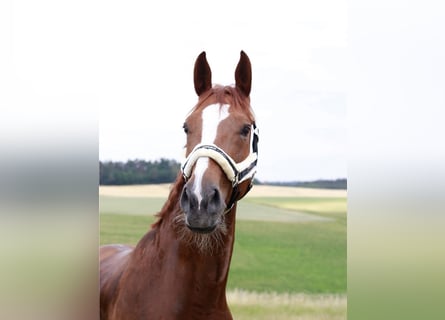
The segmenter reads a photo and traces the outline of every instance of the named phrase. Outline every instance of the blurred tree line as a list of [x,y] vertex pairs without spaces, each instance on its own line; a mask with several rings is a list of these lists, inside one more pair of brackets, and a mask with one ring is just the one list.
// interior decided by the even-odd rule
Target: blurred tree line
[[[123,185],[146,184],[170,183],[174,182],[180,169],[180,163],[174,160],[162,158],[159,160],[154,161],[136,160],[129,160],[125,162],[112,162],[114,161],[99,162],[100,168],[100,185]],[[253,183],[259,185],[263,184],[265,185],[288,186],[312,188],[343,189],[347,189],[347,179],[343,178],[334,180],[319,180],[303,182],[302,181],[280,182],[273,181],[263,182],[255,178]]]
[[301,181],[279,182],[265,182],[261,184],[279,186],[288,186],[297,187],[310,188],[333,189],[342,189],[347,190],[347,178],[339,178],[341,179],[329,180],[325,180],[323,179],[311,181]]
[[176,161],[162,158],[162,159],[154,161],[136,160],[129,160],[126,162],[112,162],[114,161],[99,162],[100,179],[99,180],[100,185],[120,185],[143,184],[172,183],[175,180],[180,168],[180,163]]

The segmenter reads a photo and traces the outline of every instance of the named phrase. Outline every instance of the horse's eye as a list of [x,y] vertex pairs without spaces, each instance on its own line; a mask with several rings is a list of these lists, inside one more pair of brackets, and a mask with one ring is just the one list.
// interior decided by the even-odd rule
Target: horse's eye
[[184,122],[183,128],[185,133],[188,134],[189,133],[189,129],[187,124],[185,123]]
[[251,128],[251,126],[249,125],[244,125],[241,131],[242,132],[240,132],[243,137],[247,137],[249,135]]

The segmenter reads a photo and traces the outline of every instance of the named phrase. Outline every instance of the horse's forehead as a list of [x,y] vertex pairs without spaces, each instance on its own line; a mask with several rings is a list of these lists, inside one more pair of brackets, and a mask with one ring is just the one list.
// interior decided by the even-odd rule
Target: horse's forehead
[[211,117],[216,118],[220,120],[223,120],[229,116],[230,112],[230,104],[224,104],[216,103],[214,104],[208,105],[207,107],[203,109],[202,115],[203,119],[205,117]]
[[214,103],[209,105],[202,109],[202,118],[215,118],[221,120],[223,120],[229,116],[231,112],[231,105],[227,103]]
[[203,105],[196,108],[190,114],[191,118],[198,120],[204,120],[204,118],[227,118],[232,111],[231,105],[228,103],[224,103],[213,101],[203,106]]
[[219,104],[213,104],[208,106],[203,110],[202,115],[202,139],[201,143],[213,143],[216,137],[218,130],[219,124],[224,120],[229,117],[230,111],[229,113],[230,105],[226,104],[221,105]]
[[245,118],[252,120],[253,116],[251,111],[249,102],[241,101],[243,98],[238,95],[235,89],[229,86],[221,87],[216,86],[213,92],[203,98],[193,110],[189,114],[187,118],[191,121],[199,121],[204,113],[216,113],[220,112],[226,113],[226,117]]

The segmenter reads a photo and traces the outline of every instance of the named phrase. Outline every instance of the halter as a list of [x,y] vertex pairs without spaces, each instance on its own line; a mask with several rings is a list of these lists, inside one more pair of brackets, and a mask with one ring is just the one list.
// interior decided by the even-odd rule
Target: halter
[[191,152],[184,162],[181,168],[185,181],[187,181],[191,176],[193,167],[198,159],[202,157],[207,157],[213,159],[221,168],[232,185],[232,193],[228,204],[225,213],[228,213],[233,207],[239,196],[238,185],[249,179],[252,180],[246,192],[242,197],[244,197],[252,187],[253,178],[256,172],[256,168],[258,155],[258,149],[259,131],[255,123],[252,124],[251,145],[251,150],[249,155],[241,162],[237,163],[223,150],[214,144],[198,144]]

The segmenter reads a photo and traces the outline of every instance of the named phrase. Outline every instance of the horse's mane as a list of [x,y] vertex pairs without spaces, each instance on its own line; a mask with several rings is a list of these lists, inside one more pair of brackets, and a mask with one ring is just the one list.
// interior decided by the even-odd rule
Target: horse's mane
[[179,207],[179,201],[183,187],[185,183],[184,179],[181,172],[179,172],[175,181],[171,189],[167,200],[163,206],[160,212],[158,212],[155,216],[158,218],[156,222],[152,224],[152,228],[158,227],[162,222],[163,218],[166,214],[166,213],[171,212],[177,207]]

